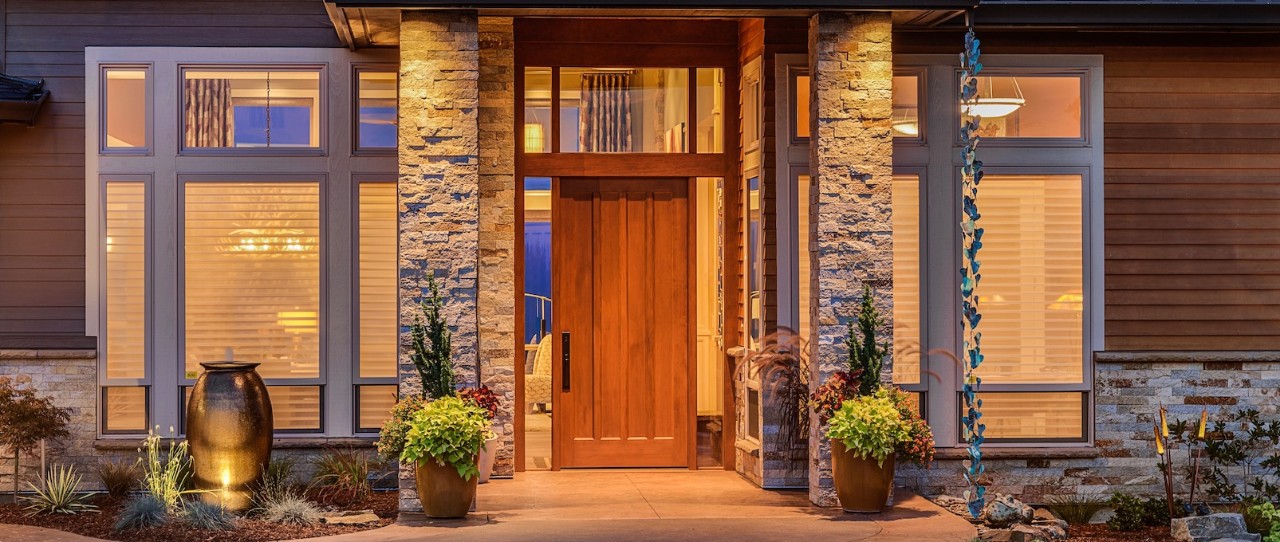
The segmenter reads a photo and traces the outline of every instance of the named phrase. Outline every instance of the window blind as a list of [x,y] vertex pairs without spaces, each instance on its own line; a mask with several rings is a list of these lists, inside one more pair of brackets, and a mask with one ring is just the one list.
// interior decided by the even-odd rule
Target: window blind
[[188,377],[200,371],[199,362],[230,359],[261,362],[258,372],[266,379],[319,378],[320,247],[319,184],[314,182],[188,182],[185,186],[185,263],[185,352]]
[[983,436],[992,439],[1028,439],[1061,438],[1078,439],[1083,438],[1083,406],[1084,394],[1080,392],[1037,392],[1021,393],[987,392],[980,393],[983,402],[981,419],[987,426]]
[[398,282],[397,241],[398,229],[397,184],[366,182],[359,185],[359,377],[364,378],[395,378],[397,374],[398,310]]
[[913,175],[895,175],[892,180],[893,274],[893,382],[899,384],[920,384],[921,334],[920,217],[919,176]]
[[978,371],[986,383],[1083,383],[1083,316],[1082,178],[1077,175],[986,175],[980,191],[981,226],[986,229],[980,254],[982,281],[978,289],[985,360]]
[[106,207],[106,289],[106,378],[111,379],[145,379],[145,344],[146,340],[145,301],[146,276],[145,257],[145,183],[136,181],[118,182],[107,182],[105,187]]

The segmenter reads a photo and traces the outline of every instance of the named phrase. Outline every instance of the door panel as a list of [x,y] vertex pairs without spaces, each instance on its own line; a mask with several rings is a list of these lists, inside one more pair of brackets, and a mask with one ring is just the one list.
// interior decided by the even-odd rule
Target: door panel
[[[568,383],[562,366],[557,366],[554,433],[557,447],[552,460],[560,467],[688,467],[691,423],[690,376],[692,345],[689,310],[689,208],[688,179],[558,179],[553,204],[553,282],[556,337],[570,333]],[[557,339],[556,360],[564,360],[563,344]]]

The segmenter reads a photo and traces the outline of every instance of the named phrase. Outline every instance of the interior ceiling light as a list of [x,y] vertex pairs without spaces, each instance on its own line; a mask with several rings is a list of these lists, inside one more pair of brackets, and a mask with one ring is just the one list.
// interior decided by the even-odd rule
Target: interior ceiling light
[[968,116],[977,116],[983,118],[1000,118],[1013,113],[1025,105],[1026,101],[1017,82],[1016,77],[1010,77],[1013,85],[1014,94],[1010,96],[996,96],[993,87],[994,77],[987,77],[987,91],[984,96],[980,93],[974,104],[965,106],[964,114]]

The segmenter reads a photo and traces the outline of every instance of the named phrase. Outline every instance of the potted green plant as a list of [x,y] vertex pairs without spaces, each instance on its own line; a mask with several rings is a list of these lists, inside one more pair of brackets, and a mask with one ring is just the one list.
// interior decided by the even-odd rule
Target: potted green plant
[[491,475],[497,450],[498,434],[492,430],[492,425],[497,415],[500,403],[498,396],[484,384],[474,388],[464,388],[458,392],[458,396],[473,405],[481,408],[485,413],[489,424],[490,436],[484,443],[479,456],[479,484],[487,483]]
[[465,517],[475,497],[479,473],[477,462],[480,450],[491,434],[488,418],[484,409],[456,396],[438,398],[414,413],[409,423],[400,457],[400,461],[416,465],[417,492],[425,515],[435,518],[454,518]]
[[882,387],[873,394],[847,400],[829,417],[826,435],[831,442],[832,476],[836,491],[842,507],[847,512],[877,513],[883,510],[891,490],[895,469],[895,461],[899,458],[926,466],[932,459],[934,445],[931,432],[918,413],[918,406],[911,395],[894,387]]

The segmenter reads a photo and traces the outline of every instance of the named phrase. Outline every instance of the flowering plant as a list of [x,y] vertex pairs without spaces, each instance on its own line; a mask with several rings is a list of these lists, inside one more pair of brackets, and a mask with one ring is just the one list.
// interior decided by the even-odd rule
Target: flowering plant
[[843,403],[857,396],[860,384],[861,371],[856,370],[851,372],[841,371],[835,373],[824,382],[811,396],[810,404],[817,414],[821,423],[826,424],[835,412],[840,409]]
[[887,386],[882,389],[892,401],[898,411],[900,419],[908,426],[908,438],[898,443],[896,449],[897,457],[927,468],[934,458],[935,444],[931,430],[920,414],[919,403],[914,395],[893,386]]
[[463,388],[456,394],[465,401],[486,411],[488,420],[492,421],[496,417],[500,403],[500,400],[496,394],[485,385],[481,385],[476,388]]
[[414,414],[425,407],[427,401],[418,395],[408,395],[399,401],[392,410],[390,417],[383,423],[376,445],[379,455],[389,461],[399,461],[409,429],[409,425],[414,416]]

